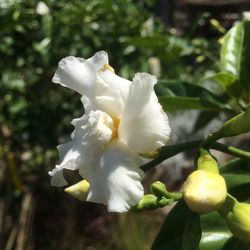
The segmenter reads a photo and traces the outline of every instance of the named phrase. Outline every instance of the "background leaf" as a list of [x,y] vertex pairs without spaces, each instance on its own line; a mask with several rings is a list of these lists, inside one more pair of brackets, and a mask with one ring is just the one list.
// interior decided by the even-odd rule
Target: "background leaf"
[[238,90],[234,93],[236,97],[240,97],[238,96],[245,91],[247,96],[249,96],[250,84],[250,70],[249,72],[250,64],[250,21],[245,20],[235,24],[225,36],[224,39],[223,44],[221,48],[220,63],[222,72],[227,72],[234,76],[237,80],[230,84],[234,89]]
[[159,100],[164,109],[168,111],[173,111],[191,109],[202,110],[217,111],[222,110],[226,110],[229,108],[226,102],[227,100],[218,96],[217,96],[205,88],[201,86],[189,83],[189,82],[173,80],[160,80],[154,89],[159,97]]
[[201,236],[199,215],[196,214],[189,210],[187,206],[183,200],[180,200],[177,204],[171,211],[166,218],[165,222],[164,222],[162,227],[152,246],[152,250],[181,250],[179,249],[186,250],[194,250],[198,248],[199,241]]

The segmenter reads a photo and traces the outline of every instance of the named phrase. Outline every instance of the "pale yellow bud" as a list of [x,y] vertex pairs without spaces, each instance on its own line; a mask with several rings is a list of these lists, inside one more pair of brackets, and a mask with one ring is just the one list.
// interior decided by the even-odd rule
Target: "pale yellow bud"
[[236,237],[244,242],[249,243],[250,243],[250,204],[242,203],[240,203],[236,202],[231,212],[228,213],[226,217],[227,225],[234,235]]
[[223,203],[226,199],[227,191],[226,184],[224,178],[218,174],[213,172],[201,170],[197,170],[190,175],[189,176],[184,184],[183,197],[188,206],[191,210],[201,214],[206,213],[217,210]]
[[90,183],[85,180],[83,180],[69,187],[64,190],[66,192],[75,198],[76,198],[82,201],[86,201],[87,196],[90,188]]
[[209,151],[206,150],[201,148],[200,151],[200,155],[197,161],[197,169],[200,170],[211,171],[209,172],[219,173],[218,166],[218,164],[215,158],[211,155]]

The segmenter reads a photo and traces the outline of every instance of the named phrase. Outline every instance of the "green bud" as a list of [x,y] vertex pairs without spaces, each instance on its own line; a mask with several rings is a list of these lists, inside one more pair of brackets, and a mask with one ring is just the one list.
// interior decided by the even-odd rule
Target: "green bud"
[[85,180],[83,180],[69,187],[64,190],[66,192],[75,198],[76,198],[82,201],[86,201],[88,193],[90,188],[90,184]]
[[209,20],[210,23],[213,28],[217,31],[223,34],[227,32],[226,31],[224,27],[218,22],[218,20],[212,18],[212,19]]
[[155,181],[157,182],[152,183],[150,187],[151,192],[156,196],[162,198],[160,197],[164,197],[169,198],[169,197],[168,193],[169,194],[166,188],[165,184],[159,181]]
[[171,199],[167,199],[163,197],[164,198],[159,198],[152,194],[147,194],[143,196],[143,197],[136,206],[135,206],[131,209],[136,212],[140,212],[146,210],[153,210],[160,207],[163,207],[172,203],[174,201]]
[[219,173],[218,166],[218,164],[215,158],[206,150],[201,148],[200,151],[200,155],[197,161],[197,169],[200,170],[208,171],[216,173]]
[[250,105],[248,105],[245,112],[243,112],[238,115],[234,117],[228,121],[216,132],[210,135],[207,140],[206,143],[207,144],[211,143],[221,138],[225,137],[229,137],[238,135],[249,132],[250,130]]
[[246,243],[250,243],[250,204],[238,202],[234,197],[228,196],[226,201],[223,205],[219,211],[226,221],[228,227],[235,237]]
[[193,172],[193,173],[189,175],[184,185],[183,193],[183,197],[188,206],[192,211],[202,214],[210,212],[215,211],[223,204],[226,198],[227,192],[226,184],[224,178],[218,174],[210,171],[197,170]]

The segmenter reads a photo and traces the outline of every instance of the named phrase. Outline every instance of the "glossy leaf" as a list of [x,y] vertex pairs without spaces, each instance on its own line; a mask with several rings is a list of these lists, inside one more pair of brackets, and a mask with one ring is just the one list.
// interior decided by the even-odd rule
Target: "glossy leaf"
[[235,116],[223,124],[223,126],[218,130],[210,135],[209,136],[207,140],[207,144],[211,143],[221,138],[226,137],[230,137],[235,136],[246,133],[250,132],[250,105],[248,105],[245,111]]
[[229,240],[232,236],[231,232],[228,229],[225,222],[222,218],[217,212],[213,212],[205,215],[201,215],[201,219],[202,237],[200,243],[200,250],[216,250],[223,249],[224,244]]
[[220,72],[218,73],[213,75],[205,78],[207,80],[212,80],[216,82],[222,86],[230,95],[236,97],[241,95],[241,90],[242,92],[241,86],[240,86],[236,76],[235,76],[229,72]]
[[227,72],[234,76],[237,80],[230,84],[234,89],[237,89],[237,92],[235,92],[235,96],[239,97],[240,94],[246,92],[247,95],[249,95],[250,83],[250,73],[249,69],[250,65],[250,21],[245,20],[235,24],[225,36],[223,44],[221,48],[221,59],[220,57],[221,71],[223,72]]
[[244,243],[232,236],[232,234],[227,227],[226,223],[222,217],[216,212],[204,215],[201,216],[201,220],[202,236],[199,247],[199,250],[249,250],[250,246],[249,245]]
[[205,88],[201,86],[195,85],[187,82],[175,80],[160,80],[156,86],[156,92],[159,97],[159,100],[165,110],[169,111],[184,110],[189,109],[204,110],[215,111],[224,110],[228,109],[228,107],[224,100],[214,94]]
[[173,208],[166,218],[165,222],[164,222],[162,227],[152,246],[152,250],[166,250],[164,249],[171,250],[194,250],[198,249],[201,233],[200,228],[200,224],[199,215],[196,214],[189,210],[183,200],[182,200]]
[[250,191],[249,193],[250,187],[250,161],[248,160],[238,159],[234,159],[226,164],[220,168],[220,171],[224,178],[225,178],[228,190],[228,192],[234,196],[239,200],[241,201],[245,201],[250,200]]

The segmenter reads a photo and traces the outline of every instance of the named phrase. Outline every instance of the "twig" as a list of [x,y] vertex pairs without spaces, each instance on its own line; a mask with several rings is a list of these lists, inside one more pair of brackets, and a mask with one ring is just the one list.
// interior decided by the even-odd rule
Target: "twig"
[[24,197],[23,199],[22,206],[19,219],[18,232],[16,246],[16,250],[23,250],[28,249],[28,241],[32,239],[32,235],[31,235],[33,223],[34,210],[35,206],[35,201],[30,192],[27,192]]
[[15,226],[17,225],[13,226],[11,231],[10,234],[9,238],[8,239],[7,243],[5,247],[5,250],[12,250],[14,246],[18,230],[17,226]]

